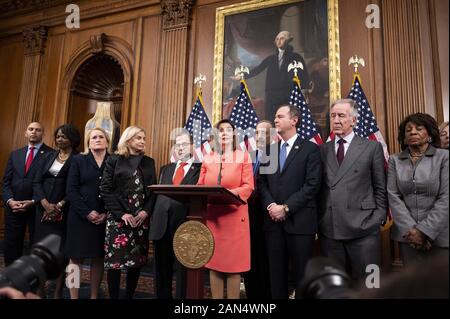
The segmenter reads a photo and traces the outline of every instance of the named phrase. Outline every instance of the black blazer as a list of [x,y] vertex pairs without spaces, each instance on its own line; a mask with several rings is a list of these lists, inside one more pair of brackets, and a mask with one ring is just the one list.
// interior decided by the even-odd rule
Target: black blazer
[[155,199],[147,187],[156,183],[156,176],[155,163],[153,159],[147,156],[142,156],[141,160],[138,167],[133,166],[131,159],[121,155],[112,155],[107,159],[100,188],[101,195],[104,200],[106,210],[114,215],[117,220],[120,220],[125,213],[131,213],[127,200],[130,191],[129,186],[132,179],[132,175],[137,168],[141,170],[144,180],[145,202],[142,209],[150,215],[153,207]]
[[[283,171],[280,173],[279,169],[277,148],[280,149],[280,143],[267,146],[266,155],[263,154],[261,162],[261,168],[270,166],[270,154],[276,152],[272,159],[276,161],[276,167],[276,172],[272,174],[264,174],[263,168],[260,172],[258,180],[259,193],[265,214],[264,227],[266,231],[275,230],[282,226],[287,233],[296,234],[316,234],[318,224],[317,211],[317,196],[320,188],[322,167],[319,147],[315,144],[309,141],[305,141],[298,137],[291,149],[285,163]],[[274,202],[277,204],[287,204],[290,210],[289,216],[284,222],[275,222],[271,220],[269,215],[266,210],[267,206]]]
[[103,199],[100,194],[100,184],[102,179],[103,171],[108,154],[106,156],[101,167],[98,166],[91,152],[85,155],[81,154],[74,156],[68,175],[67,186],[67,198],[70,204],[70,214],[77,214],[83,219],[85,219],[93,209],[101,214],[106,212]]
[[33,180],[42,160],[50,152],[54,150],[43,143],[33,160],[27,173],[25,175],[25,169],[26,155],[28,150],[28,146],[11,152],[8,160],[3,178],[3,199],[5,204],[9,199],[22,200],[31,200],[33,196]]
[[[173,200],[166,196],[162,195],[157,195],[155,205],[152,213],[150,225],[149,236],[149,240],[158,240],[162,238],[168,227],[172,234],[172,236],[180,224],[185,220],[188,209],[183,203]],[[183,185],[196,185],[200,174],[201,163],[193,163],[181,183]],[[172,185],[172,180],[176,167],[176,163],[172,163],[162,167],[160,177],[159,184]]]
[[50,168],[58,155],[58,151],[54,151],[47,154],[47,155],[41,162],[40,167],[36,173],[33,183],[33,198],[37,204],[44,198],[50,203],[57,203],[62,200],[66,200],[66,188],[68,173],[74,155],[73,151],[62,167],[57,176],[53,176],[49,171]]

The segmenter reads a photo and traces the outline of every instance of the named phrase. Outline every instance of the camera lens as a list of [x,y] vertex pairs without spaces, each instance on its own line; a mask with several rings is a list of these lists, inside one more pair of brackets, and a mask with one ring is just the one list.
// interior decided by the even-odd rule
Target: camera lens
[[31,250],[30,255],[24,256],[15,261],[0,274],[0,287],[4,287],[6,286],[15,288],[25,293],[31,291],[36,291],[41,283],[45,282],[48,279],[55,279],[61,272],[64,269],[65,261],[60,252],[61,237],[53,234],[46,237],[41,241],[35,244]]
[[323,257],[317,257],[310,260],[306,266],[305,273],[300,293],[303,298],[308,299],[347,299],[352,298],[354,293],[350,288],[351,279],[341,267],[331,259]]

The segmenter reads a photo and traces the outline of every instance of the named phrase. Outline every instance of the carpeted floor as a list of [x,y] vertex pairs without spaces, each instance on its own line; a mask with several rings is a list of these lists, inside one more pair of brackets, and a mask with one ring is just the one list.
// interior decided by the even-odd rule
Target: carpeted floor
[[[152,299],[156,298],[155,293],[153,270],[153,257],[149,256],[149,261],[147,265],[142,268],[141,275],[138,282],[138,286],[135,295],[135,299]],[[90,269],[88,262],[83,266],[82,271],[80,289],[80,299],[88,299],[90,295],[89,281],[90,275],[89,271]],[[106,280],[106,272],[101,283],[99,298],[108,298],[108,292]],[[206,270],[205,273],[205,289],[204,294],[205,298],[210,298],[209,280]],[[0,271],[4,269],[3,250],[3,244],[0,240]],[[47,284],[48,298],[52,299],[52,292],[54,289],[54,284],[50,282]],[[121,295],[125,295],[125,276],[122,274],[121,287]],[[63,299],[70,299],[69,290],[65,287],[63,290]],[[175,289],[175,282],[173,282],[174,287]],[[26,247],[24,251],[27,251]]]

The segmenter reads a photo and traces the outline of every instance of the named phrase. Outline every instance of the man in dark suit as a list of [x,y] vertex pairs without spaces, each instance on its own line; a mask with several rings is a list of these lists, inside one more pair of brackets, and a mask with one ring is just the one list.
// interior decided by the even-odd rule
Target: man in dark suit
[[[264,209],[262,205],[257,187],[256,187],[248,201],[249,211],[249,218],[251,242],[251,270],[243,274],[247,299],[271,299],[270,288],[268,261],[263,225],[264,223]],[[272,123],[266,120],[262,120],[256,126],[256,140],[257,150],[250,153],[252,158],[255,181],[255,186],[257,183],[258,173],[262,155],[265,151],[266,147],[273,141],[272,134]]]
[[321,207],[319,227],[321,248],[324,255],[333,258],[343,266],[356,279],[363,279],[366,275],[366,267],[370,264],[380,265],[381,254],[380,241],[380,226],[386,217],[387,199],[383,149],[380,143],[356,136],[353,131],[357,118],[358,111],[356,103],[350,99],[343,99],[335,102],[331,105],[330,114],[332,129],[335,135],[335,139],[321,146],[321,155],[324,169],[323,170]]
[[[173,237],[178,227],[185,221],[188,209],[184,204],[162,195],[158,195],[155,204],[151,218],[150,224],[149,239],[153,240],[155,257],[155,282],[157,299],[172,299],[172,281],[173,271],[176,270],[176,298],[181,299],[185,298],[186,290],[186,269],[179,263],[174,254],[173,249]],[[177,158],[177,162],[166,165],[161,170],[159,184],[178,185],[193,185],[197,184],[200,172],[201,163],[194,163],[194,158],[192,158],[193,148],[191,137],[188,132],[184,131],[175,136],[175,153]]]
[[316,198],[320,188],[321,174],[321,164],[319,148],[314,143],[303,140],[297,135],[296,126],[299,120],[299,111],[297,107],[289,105],[282,105],[277,110],[275,120],[275,126],[282,139],[279,143],[270,145],[262,159],[258,184],[262,204],[266,211],[264,223],[269,260],[270,281],[272,297],[276,299],[288,298],[288,271],[289,261],[292,268],[292,273],[296,291],[299,291],[306,263],[312,255],[313,244],[317,228],[317,207]]
[[268,120],[273,120],[277,109],[279,105],[289,102],[289,98],[292,88],[292,83],[293,73],[288,71],[288,65],[294,61],[303,63],[303,70],[299,70],[299,76],[303,88],[309,88],[309,77],[305,62],[302,56],[294,51],[292,46],[288,44],[294,39],[287,30],[279,32],[274,41],[276,48],[275,54],[269,56],[262,61],[259,65],[252,69],[246,78],[252,78],[267,69],[265,84],[265,114],[264,118]]
[[27,226],[30,240],[32,242],[34,231],[34,226],[35,206],[32,199],[33,193],[33,180],[40,162],[52,149],[42,142],[44,131],[43,126],[37,122],[33,122],[28,125],[25,134],[28,144],[28,146],[14,151],[10,154],[3,178],[3,198],[5,205],[5,227],[4,250],[5,265],[7,266],[22,255],[24,239]]

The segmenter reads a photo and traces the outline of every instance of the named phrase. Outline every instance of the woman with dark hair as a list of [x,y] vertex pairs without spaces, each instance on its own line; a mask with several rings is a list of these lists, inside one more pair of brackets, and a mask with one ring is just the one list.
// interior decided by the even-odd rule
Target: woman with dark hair
[[[210,204],[207,208],[207,225],[213,235],[215,244],[214,253],[210,261],[204,266],[210,270],[210,280],[212,296],[215,299],[224,299],[224,284],[226,280],[227,290],[226,295],[228,299],[238,299],[240,294],[240,273],[248,271],[250,267],[250,231],[247,204],[239,206]],[[245,201],[250,197],[254,187],[252,162],[249,154],[236,149],[236,145],[234,137],[234,127],[229,120],[222,120],[216,124],[217,133],[214,139],[214,153],[205,156],[203,160],[198,185],[220,185],[225,187]]]
[[107,216],[104,265],[107,270],[107,279],[110,299],[119,299],[121,271],[126,269],[126,299],[132,299],[139,279],[141,267],[147,263],[149,217],[154,203],[154,198],[147,187],[156,183],[156,173],[154,160],[144,155],[145,151],[145,131],[141,127],[129,126],[121,135],[116,153],[107,159],[100,188],[107,211]]
[[[43,159],[33,182],[33,199],[36,204],[36,224],[34,241],[37,242],[41,240],[49,234],[56,234],[62,237],[62,241],[61,250],[64,246],[66,234],[66,225],[68,209],[68,205],[66,197],[66,190],[67,178],[73,155],[77,153],[77,148],[80,143],[80,135],[78,130],[71,124],[63,124],[55,130],[54,137],[57,150],[48,154],[45,159]],[[61,294],[63,281],[63,274],[58,278],[54,298],[59,298]]]
[[[106,160],[108,156],[107,150],[110,142],[109,136],[105,130],[98,127],[88,131],[85,140],[85,146],[86,152],[74,156],[69,172],[67,184],[67,195],[70,205],[68,216],[67,230],[66,254],[70,259],[70,264],[81,267],[85,258],[91,259],[90,273],[91,289],[90,296],[92,300],[97,298],[99,289],[103,274],[103,266],[105,231],[106,211],[104,206],[103,199],[100,195],[100,185]],[[78,299],[79,295],[79,288],[70,288],[70,294],[72,299]]]
[[390,206],[394,221],[392,233],[393,239],[399,242],[400,251],[405,265],[409,265],[412,261],[419,260],[431,254],[446,254],[448,259],[449,236],[448,213],[449,190],[448,151],[438,148],[440,144],[439,130],[436,121],[430,115],[422,113],[416,113],[405,118],[399,126],[398,139],[401,146],[402,152],[391,156],[389,160],[388,183],[387,187]]

